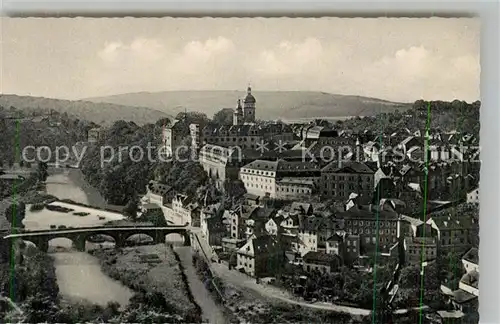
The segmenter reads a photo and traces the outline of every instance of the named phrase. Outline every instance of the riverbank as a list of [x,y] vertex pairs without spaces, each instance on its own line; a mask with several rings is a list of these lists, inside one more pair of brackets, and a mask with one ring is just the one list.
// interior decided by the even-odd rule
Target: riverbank
[[[68,179],[72,182],[74,186],[81,188],[85,193],[87,202],[85,204],[89,205],[103,209],[108,208],[109,207],[106,201],[101,195],[97,189],[93,187],[86,181],[84,176],[80,169],[68,169]],[[67,197],[67,199],[71,199],[71,197]]]
[[174,311],[183,317],[189,322],[199,322],[201,318],[201,311],[199,307],[193,300],[187,283],[179,263],[172,249],[163,244],[154,245],[131,247],[120,249],[100,249],[89,252],[100,261],[102,271],[110,277],[121,282],[126,286],[135,291],[141,291],[147,293],[161,293]]

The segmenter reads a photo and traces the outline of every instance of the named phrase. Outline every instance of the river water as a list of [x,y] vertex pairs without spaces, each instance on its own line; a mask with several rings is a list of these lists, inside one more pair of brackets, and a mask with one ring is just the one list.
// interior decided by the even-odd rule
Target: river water
[[[94,257],[85,252],[80,252],[72,248],[72,242],[67,239],[54,239],[49,242],[49,251],[55,260],[56,274],[60,291],[64,297],[73,300],[87,300],[97,304],[104,305],[112,301],[118,302],[124,307],[134,293],[119,282],[110,278],[102,272],[98,260]],[[88,186],[79,170],[70,170],[48,176],[46,183],[47,193],[62,199],[69,199],[81,203],[102,208],[106,206],[106,202],[95,188]],[[222,324],[227,322],[222,311],[199,279],[193,266],[191,258],[191,248],[178,246],[182,241],[182,237],[171,234],[167,236],[167,240],[174,245],[185,269],[189,287],[197,303],[202,309],[203,316],[207,322],[212,323]],[[92,214],[85,217],[74,216],[69,213],[60,213],[46,210],[31,212],[28,206],[25,218],[23,222],[27,229],[49,229],[51,225],[62,225],[76,227],[101,225],[111,220],[116,220],[124,218],[121,214],[110,212],[98,211],[100,218]],[[92,212],[82,207],[79,211]],[[87,247],[92,247],[91,243],[87,242]],[[71,206],[76,210],[80,207]]]
[[[109,302],[115,301],[125,306],[134,293],[119,282],[112,279],[103,273],[97,259],[85,252],[79,252],[72,248],[72,241],[65,239],[54,239],[49,242],[49,252],[54,257],[57,279],[60,291],[64,297],[73,300],[86,300],[101,305],[105,305]],[[103,206],[104,202],[96,190],[90,187],[82,189],[82,176],[79,170],[70,170],[49,176],[47,180],[47,193],[62,199],[68,199],[85,204]],[[120,214],[110,213],[101,213],[104,219],[96,217],[81,217],[44,210],[36,212],[30,212],[28,208],[24,222],[26,229],[48,229],[52,225],[62,225],[75,227],[100,225],[108,221],[122,218]]]

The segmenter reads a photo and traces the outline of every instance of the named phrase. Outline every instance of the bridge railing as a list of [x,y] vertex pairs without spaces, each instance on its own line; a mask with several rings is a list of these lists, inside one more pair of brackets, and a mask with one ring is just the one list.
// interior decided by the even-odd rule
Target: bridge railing
[[189,227],[186,225],[181,225],[177,226],[165,226],[161,227],[147,226],[117,226],[85,227],[63,228],[50,229],[38,230],[23,230],[21,229],[15,233],[5,233],[5,235],[2,235],[3,238],[29,236],[38,234],[63,233],[78,233],[88,231],[93,231],[100,232],[98,231],[131,230],[165,230],[180,229],[189,230]]

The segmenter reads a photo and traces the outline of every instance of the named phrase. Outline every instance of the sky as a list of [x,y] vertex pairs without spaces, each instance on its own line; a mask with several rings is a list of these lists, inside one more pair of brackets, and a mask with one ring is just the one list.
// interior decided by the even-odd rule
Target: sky
[[250,82],[255,91],[322,91],[336,94],[359,95],[401,102],[411,102],[419,99],[430,100],[479,100],[480,68],[480,22],[477,18],[29,18],[0,18],[0,93],[39,96],[72,100],[132,92],[182,90],[244,90]]

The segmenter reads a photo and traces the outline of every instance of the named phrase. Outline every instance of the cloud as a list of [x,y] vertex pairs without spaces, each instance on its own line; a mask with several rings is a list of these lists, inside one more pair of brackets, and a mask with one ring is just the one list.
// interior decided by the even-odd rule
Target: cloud
[[452,100],[456,98],[472,101],[479,97],[479,54],[445,55],[436,48],[430,48],[420,45],[401,48],[378,58],[371,52],[351,54],[334,42],[311,37],[296,41],[282,40],[265,49],[259,44],[249,44],[219,36],[200,40],[189,40],[176,47],[169,46],[160,39],[139,38],[127,43],[117,41],[106,43],[97,54],[89,73],[89,82],[97,92],[109,94],[124,92],[198,89],[233,89],[244,88],[249,81],[257,88],[268,90],[310,90],[369,96],[398,101],[406,101],[410,98]]
[[100,51],[99,51],[98,55],[102,60],[110,62],[114,61],[116,59],[121,48],[123,48],[123,44],[120,42],[111,42],[106,44],[104,48]]
[[379,93],[386,93],[388,99],[399,100],[417,95],[424,99],[431,99],[452,100],[457,98],[471,101],[479,98],[479,86],[480,72],[479,55],[458,55],[454,57],[442,56],[439,51],[431,51],[422,46],[414,46],[396,51],[393,55],[385,57],[375,62],[366,69],[365,75],[368,79],[368,89],[373,96]]
[[318,67],[317,63],[321,63],[326,57],[324,49],[321,42],[315,38],[306,38],[303,42],[295,43],[287,41],[283,41],[274,48],[262,51],[259,56],[254,65],[255,71],[265,77],[278,77],[302,74],[310,72]]
[[[93,68],[90,74],[95,83],[95,88],[110,93],[128,91],[158,91],[168,89],[175,89],[208,88],[213,78],[223,78],[222,74],[232,63],[230,58],[234,57],[235,47],[231,40],[221,37],[217,37],[201,41],[190,41],[178,48],[170,48],[157,39],[138,38],[127,44],[116,42],[107,43],[97,54],[97,60],[92,64]],[[114,88],[123,90],[113,90]]]

